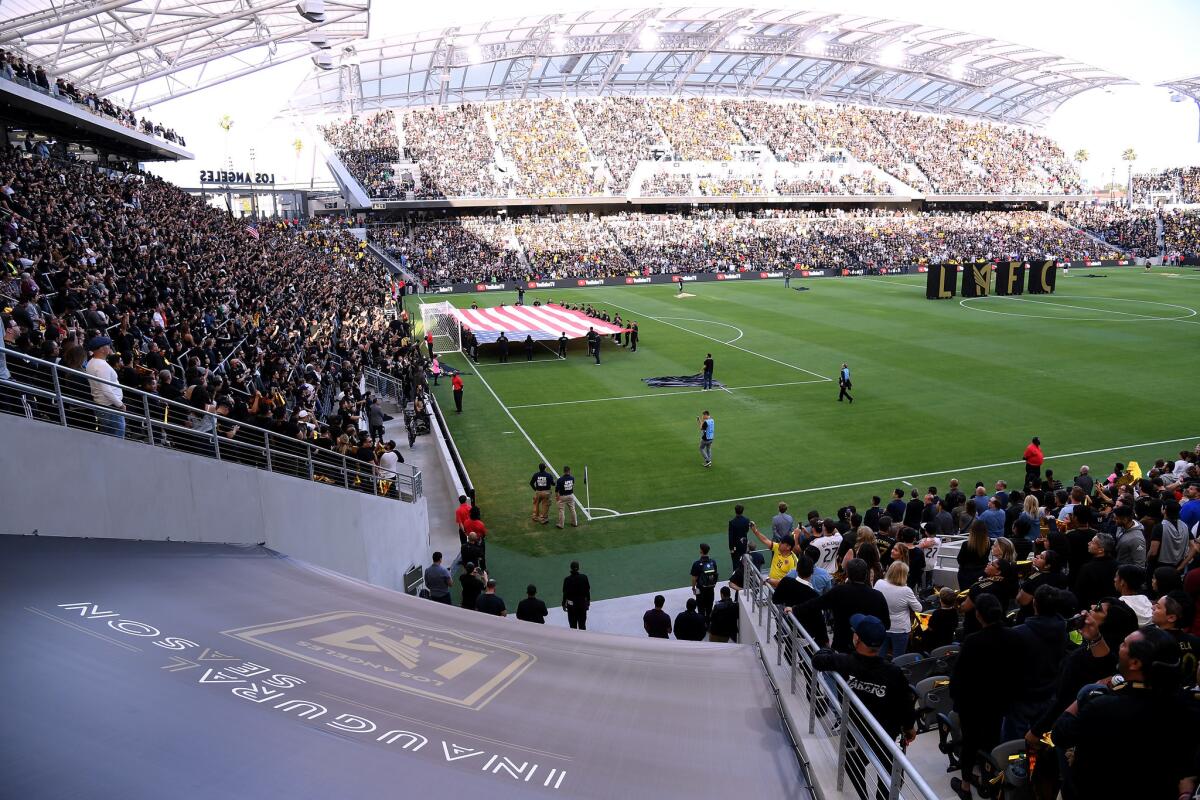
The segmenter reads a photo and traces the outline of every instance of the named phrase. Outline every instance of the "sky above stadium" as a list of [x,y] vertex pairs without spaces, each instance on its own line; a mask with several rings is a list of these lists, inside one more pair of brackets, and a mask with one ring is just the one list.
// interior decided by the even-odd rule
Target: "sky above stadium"
[[[1082,173],[1092,186],[1105,185],[1114,174],[1123,183],[1126,166],[1119,157],[1128,146],[1137,152],[1136,170],[1200,163],[1200,114],[1192,101],[1170,102],[1170,92],[1153,84],[1200,73],[1200,0],[1106,0],[1082,1],[1013,0],[1003,3],[970,3],[959,0],[919,0],[903,3],[892,0],[768,0],[746,6],[826,10],[846,14],[857,13],[962,30],[1019,43],[1103,68],[1143,84],[1088,92],[1065,103],[1046,125],[1046,131],[1060,142],[1069,155],[1082,148],[1090,152]],[[296,87],[313,66],[303,59],[157,106],[145,113],[183,132],[198,161],[188,164],[158,166],[155,171],[183,185],[195,185],[197,169],[220,169],[230,158],[235,168],[275,172],[278,183],[309,182],[315,169],[318,182],[327,177],[305,135],[290,122],[274,119]],[[371,14],[371,38],[375,38],[496,18],[642,4],[595,0],[526,0],[506,5],[480,0],[457,0],[443,4],[373,0]],[[217,123],[226,113],[235,121],[227,135]],[[298,153],[293,145],[297,138],[304,143]]]

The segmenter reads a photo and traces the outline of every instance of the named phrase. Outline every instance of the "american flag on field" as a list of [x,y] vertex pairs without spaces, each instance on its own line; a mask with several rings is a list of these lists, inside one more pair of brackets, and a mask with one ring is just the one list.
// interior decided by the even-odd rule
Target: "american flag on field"
[[568,338],[583,338],[591,327],[600,335],[613,335],[626,329],[576,311],[570,310],[555,304],[547,304],[539,306],[503,306],[475,309],[455,309],[454,313],[463,326],[473,331],[479,343],[495,342],[502,330],[511,341],[522,341],[529,335],[535,340],[555,340],[565,333]]
[[252,224],[248,225],[246,229],[246,234],[252,238],[256,240],[260,238],[260,234],[256,224]]

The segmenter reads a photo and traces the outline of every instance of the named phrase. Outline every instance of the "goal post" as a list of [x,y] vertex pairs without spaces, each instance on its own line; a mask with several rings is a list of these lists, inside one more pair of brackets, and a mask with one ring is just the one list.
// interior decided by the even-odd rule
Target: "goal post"
[[437,353],[452,352],[462,353],[461,325],[454,313],[454,306],[448,302],[421,304],[422,337],[427,332],[432,334],[434,351]]

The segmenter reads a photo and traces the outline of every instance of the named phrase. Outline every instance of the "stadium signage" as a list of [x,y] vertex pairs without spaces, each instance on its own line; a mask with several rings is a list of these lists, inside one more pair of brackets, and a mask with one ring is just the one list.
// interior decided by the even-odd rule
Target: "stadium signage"
[[[795,278],[848,277],[875,275],[926,274],[932,268],[928,265],[896,265],[884,267],[871,267],[800,269],[779,271],[763,271],[751,270],[734,273],[701,273],[600,278],[536,281],[529,280],[483,283],[465,283],[424,288],[426,294],[482,293],[491,291],[527,289],[545,289],[575,287],[643,285],[669,285],[682,282],[706,282],[736,280],[761,280],[778,279],[790,274]],[[1132,260],[1108,260],[1100,262],[1088,261],[1058,262],[1059,267],[1101,266],[1107,267],[1132,265]],[[955,274],[963,271],[959,264],[944,266]],[[994,268],[1009,262],[997,262]]]
[[237,171],[228,171],[200,170],[200,183],[238,184],[247,185],[255,184],[266,185],[275,183],[275,177],[273,173],[261,173]]

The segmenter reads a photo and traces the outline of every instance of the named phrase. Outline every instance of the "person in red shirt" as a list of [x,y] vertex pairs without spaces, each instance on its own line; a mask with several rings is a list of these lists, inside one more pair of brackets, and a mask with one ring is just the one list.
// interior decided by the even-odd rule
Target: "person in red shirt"
[[481,513],[478,506],[472,506],[469,513],[469,517],[464,525],[464,529],[468,540],[474,535],[482,554],[479,560],[481,569],[486,569],[486,541],[487,529],[481,518]]
[[460,539],[460,544],[466,543],[466,531],[465,527],[470,518],[470,513],[472,509],[472,504],[466,495],[462,495],[458,497],[459,505],[456,509],[455,514],[455,520],[458,528],[458,532]]
[[426,341],[429,357],[431,359],[433,359],[435,355],[433,345],[433,337],[431,332],[427,332],[425,336],[425,343]]
[[1026,468],[1025,489],[1028,490],[1029,486],[1040,479],[1041,467],[1044,461],[1044,455],[1040,445],[1040,437],[1034,436],[1024,452],[1023,459],[1026,464]]
[[460,374],[456,373],[452,377],[452,383],[453,395],[456,408],[456,413],[462,413],[463,383]]

